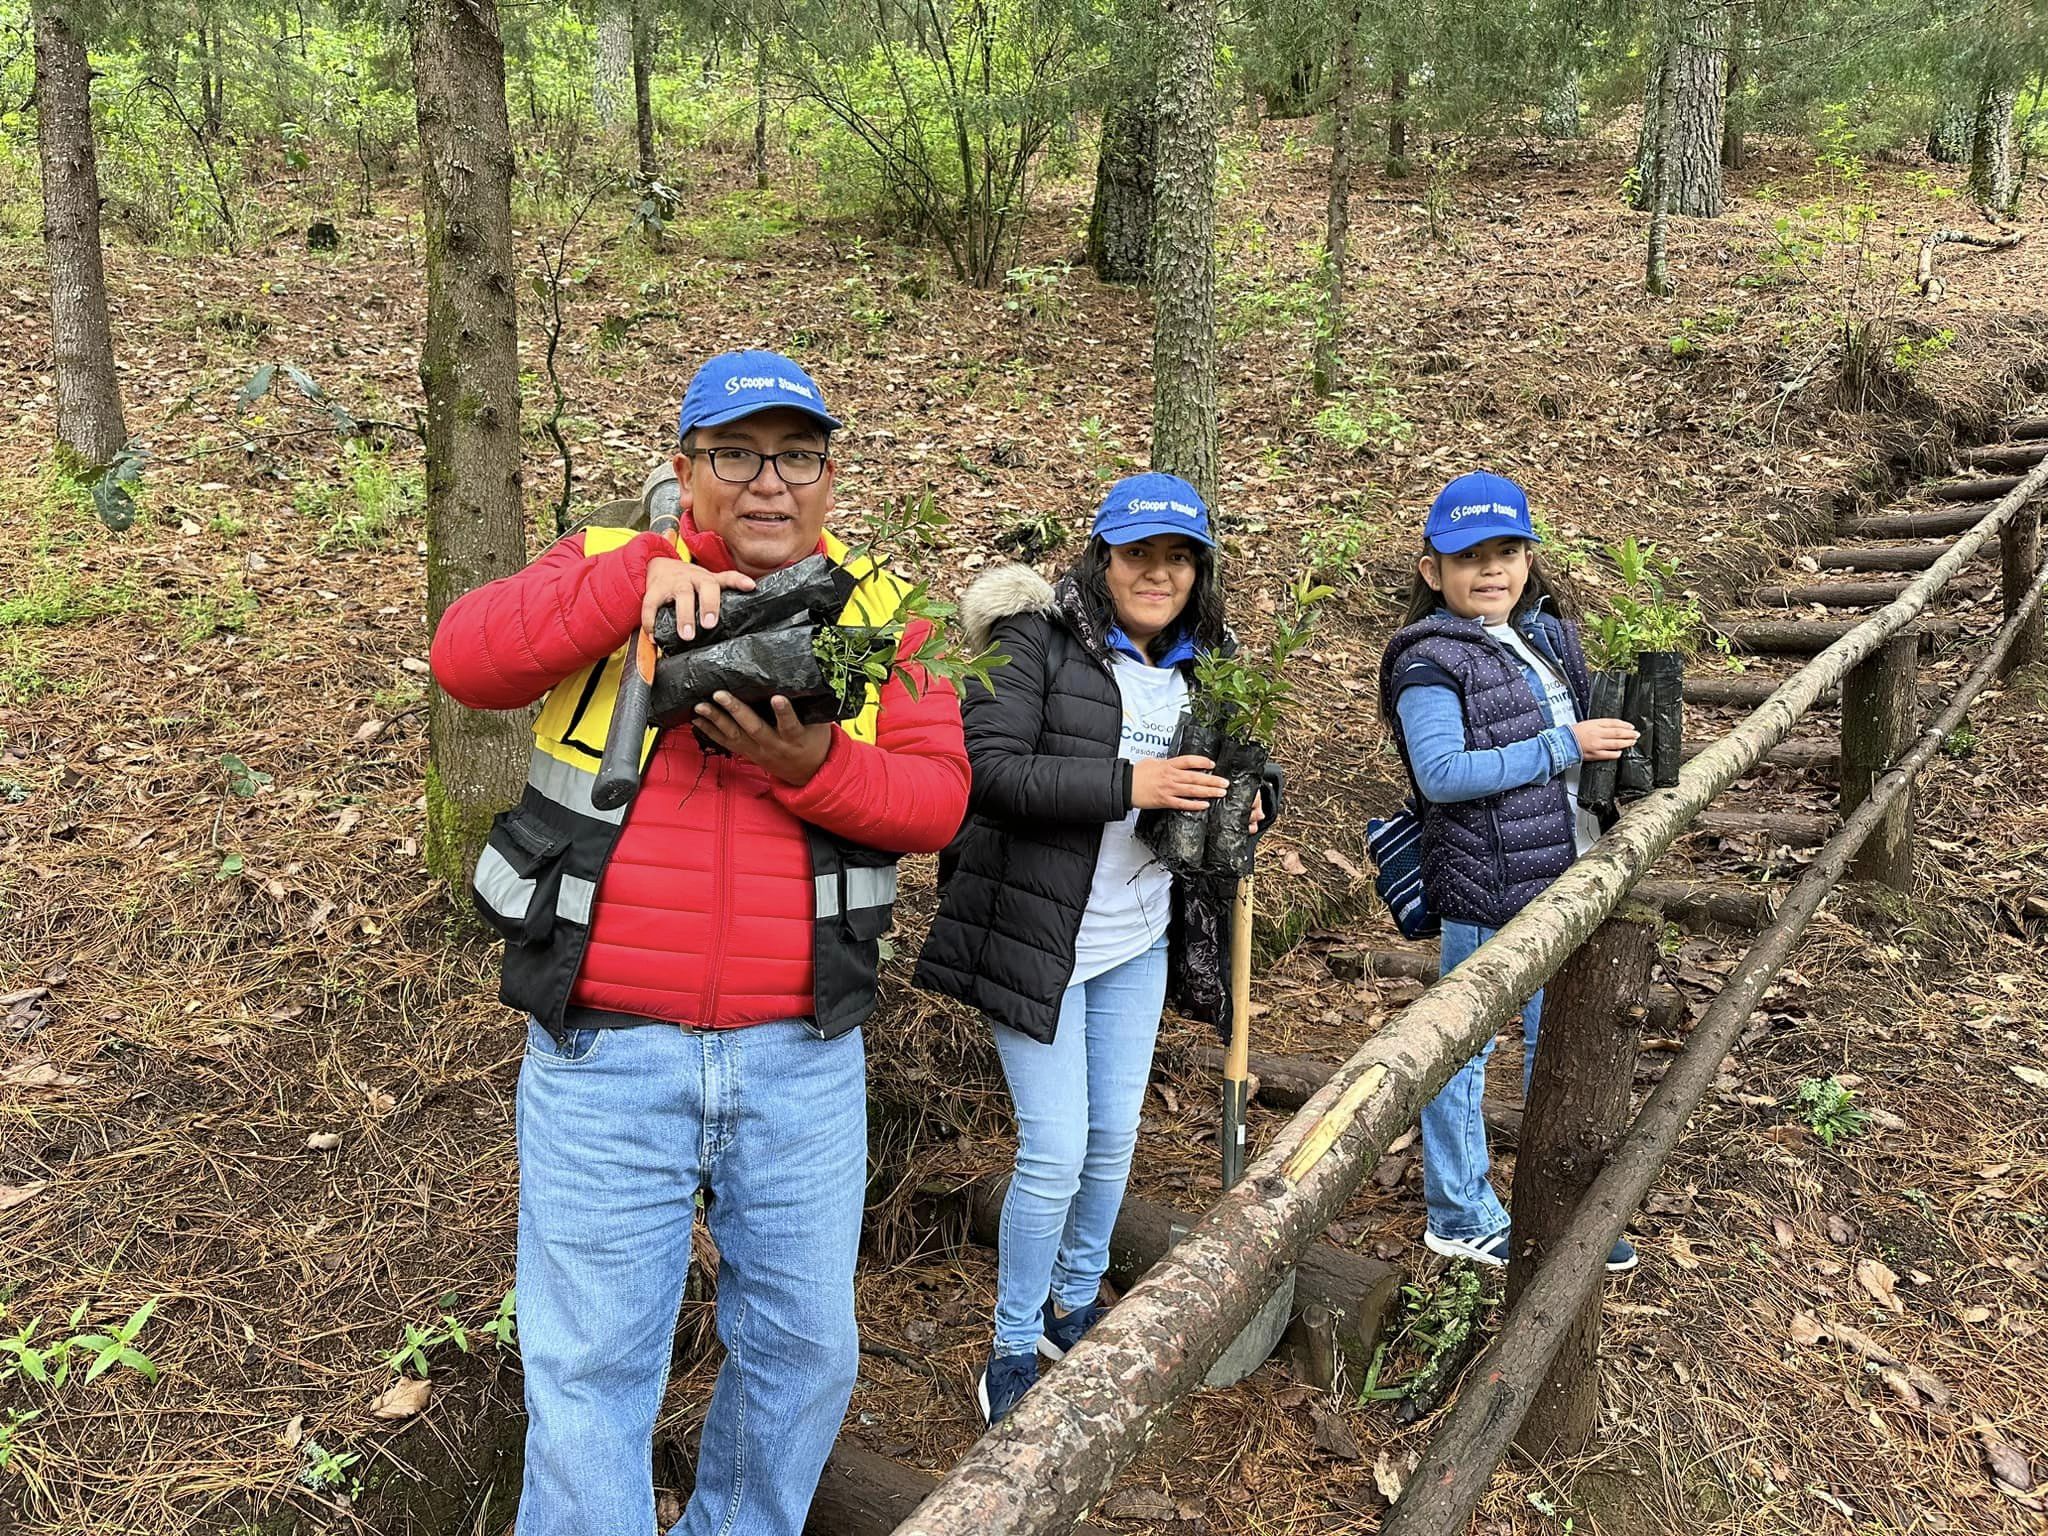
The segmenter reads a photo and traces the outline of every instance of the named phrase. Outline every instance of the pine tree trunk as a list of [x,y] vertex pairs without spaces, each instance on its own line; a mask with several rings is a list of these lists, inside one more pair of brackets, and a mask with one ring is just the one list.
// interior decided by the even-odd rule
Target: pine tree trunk
[[632,52],[631,63],[634,95],[636,138],[639,174],[644,179],[653,180],[658,174],[655,146],[655,127],[651,104],[651,77],[656,40],[656,19],[652,9],[653,0],[632,0]]
[[1093,203],[1087,239],[1087,258],[1100,281],[1118,283],[1142,283],[1150,274],[1150,253],[1155,213],[1155,173],[1159,127],[1149,81],[1140,92],[1117,100],[1105,110]]
[[1545,138],[1554,141],[1578,140],[1583,131],[1583,122],[1580,75],[1574,70],[1566,73],[1545,97],[1540,112],[1540,130]]
[[1344,301],[1352,166],[1352,123],[1356,93],[1356,37],[1362,18],[1362,9],[1354,5],[1338,44],[1334,95],[1331,107],[1332,157],[1326,223],[1325,271],[1326,285],[1324,313],[1318,328],[1312,368],[1312,389],[1317,396],[1327,396],[1337,387],[1338,363],[1337,356],[1345,325]]
[[224,82],[222,72],[222,42],[220,24],[202,17],[198,29],[199,54],[201,69],[201,134],[209,142],[218,140],[224,127]]
[[1987,79],[1979,97],[1971,145],[1969,187],[1973,199],[1998,213],[2009,213],[2015,197],[2013,165],[2014,112],[2018,93],[2007,83]]
[[[1637,154],[1638,175],[1644,201],[1638,205],[1647,209],[1650,164],[1665,102],[1672,117],[1667,146],[1668,212],[1693,217],[1718,217],[1722,210],[1721,150],[1725,60],[1720,42],[1721,15],[1711,8],[1675,24],[1658,69],[1652,71],[1646,89],[1644,121]],[[1660,80],[1664,87],[1660,93],[1647,87]]]
[[1729,36],[1731,41],[1727,57],[1720,153],[1720,163],[1724,170],[1740,170],[1746,161],[1744,87],[1750,57],[1752,10],[1748,4],[1739,4],[1733,7]]
[[1930,159],[1938,163],[1961,164],[1969,160],[1974,131],[1974,114],[1971,106],[1961,98],[1945,95],[1938,107],[1928,136],[1927,151]]
[[33,13],[38,142],[43,185],[44,237],[49,276],[58,437],[84,465],[97,467],[111,462],[127,438],[114,364],[101,247],[100,198],[90,100],[91,73],[86,51],[53,0],[38,0]]
[[[1650,112],[1646,116],[1646,131],[1650,134],[1649,167],[1643,189],[1650,215],[1646,254],[1646,290],[1654,296],[1668,296],[1671,291],[1667,261],[1668,218],[1670,210],[1671,123],[1675,107],[1676,58],[1672,49],[1661,47],[1656,52],[1648,86]],[[1665,0],[1667,8],[1679,0]]]
[[[495,0],[414,0],[410,9],[426,232],[427,314],[420,373],[426,402],[427,616],[430,631],[456,596],[518,569],[525,561],[525,525],[520,475],[519,382],[510,201],[513,160],[505,103],[502,48]],[[436,690],[430,717],[431,761],[428,786],[428,866],[454,886],[466,881],[493,814],[519,795],[529,743],[521,714],[469,712]]]
[[768,91],[769,69],[768,35],[764,28],[756,43],[755,78],[755,113],[753,159],[756,190],[764,191],[768,188],[767,141],[769,98]]
[[624,118],[630,98],[632,71],[633,0],[600,0],[597,19],[597,48],[594,64],[593,101],[600,130],[608,133],[617,128]]
[[1213,506],[1218,484],[1217,364],[1215,297],[1217,109],[1215,95],[1218,0],[1165,0],[1157,91],[1156,219],[1152,264],[1156,306],[1153,364],[1155,393],[1151,459],[1153,468],[1185,477]]
[[1406,61],[1397,59],[1392,68],[1388,92],[1387,153],[1384,171],[1388,177],[1405,177],[1408,173],[1408,126],[1407,103],[1409,94],[1410,78]]

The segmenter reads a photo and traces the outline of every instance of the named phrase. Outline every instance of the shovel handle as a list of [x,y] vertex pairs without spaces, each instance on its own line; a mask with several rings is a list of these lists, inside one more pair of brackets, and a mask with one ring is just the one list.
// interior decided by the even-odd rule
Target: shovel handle
[[1250,993],[1253,918],[1255,909],[1253,879],[1248,875],[1238,882],[1233,909],[1230,952],[1231,980],[1230,1005],[1231,1034],[1226,1054],[1222,1101],[1222,1186],[1228,1190],[1242,1178],[1246,1161],[1246,1114],[1248,1109]]
[[642,748],[649,715],[655,662],[655,649],[651,632],[639,630],[627,660],[608,730],[604,752],[591,793],[592,802],[599,810],[614,810],[632,800],[640,785]]

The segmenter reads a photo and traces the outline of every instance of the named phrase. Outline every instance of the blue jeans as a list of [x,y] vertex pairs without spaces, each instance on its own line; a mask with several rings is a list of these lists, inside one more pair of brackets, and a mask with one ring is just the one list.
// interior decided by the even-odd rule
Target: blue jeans
[[[1424,1185],[1429,1229],[1440,1237],[1468,1241],[1489,1236],[1508,1227],[1510,1218],[1489,1181],[1490,1162],[1482,1111],[1485,1065],[1495,1046],[1490,1038],[1481,1052],[1455,1074],[1421,1114]],[[1498,930],[1445,920],[1442,925],[1440,975],[1449,973]],[[1523,1084],[1525,1095],[1535,1055],[1544,992],[1539,989],[1522,1009],[1524,1036]]]
[[516,1309],[530,1419],[517,1536],[641,1536],[654,1530],[651,1436],[666,1384],[700,1187],[718,1251],[717,1329],[726,1351],[704,1425],[693,1496],[671,1536],[798,1536],[853,1388],[859,1356],[852,1288],[867,1169],[864,1046],[858,1031],[823,1042],[802,1021],[786,1020],[727,1030],[696,1032],[665,1024],[572,1033],[565,1048],[532,1024],[516,1097],[520,1184]]
[[1000,1224],[995,1354],[1031,1354],[1041,1333],[1043,1306],[1049,1294],[1066,1310],[1093,1302],[1107,1267],[1109,1241],[1126,1186],[1165,993],[1167,949],[1164,937],[1144,954],[1064,992],[1054,1040],[1046,1045],[1006,1026],[995,1026],[996,1043],[1016,1111],[1019,1139],[1015,1172],[1006,1195]]

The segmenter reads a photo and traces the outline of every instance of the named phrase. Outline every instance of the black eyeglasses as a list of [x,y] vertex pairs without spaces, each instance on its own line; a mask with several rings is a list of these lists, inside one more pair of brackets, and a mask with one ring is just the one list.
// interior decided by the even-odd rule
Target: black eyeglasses
[[765,455],[752,449],[733,447],[685,450],[689,457],[700,453],[709,458],[715,477],[727,483],[743,485],[752,483],[760,474],[764,465],[773,464],[780,479],[789,486],[805,486],[815,483],[821,478],[828,456],[819,450],[795,449]]

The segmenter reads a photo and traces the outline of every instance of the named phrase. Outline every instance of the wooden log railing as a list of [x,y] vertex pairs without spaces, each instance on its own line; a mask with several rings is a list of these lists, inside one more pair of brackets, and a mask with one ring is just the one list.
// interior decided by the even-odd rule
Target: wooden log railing
[[[897,1530],[897,1536],[1046,1536],[1071,1529],[1143,1444],[1154,1422],[1199,1385],[1210,1365],[1251,1319],[1286,1269],[1327,1225],[1425,1103],[1586,939],[1709,803],[1787,736],[1816,701],[1918,617],[1938,593],[2024,511],[2048,481],[2044,460],[1891,602],[1784,681],[1756,710],[1684,768],[1677,787],[1654,792],[1629,809],[1595,847],[1460,966],[1435,984],[1347,1060],[1177,1246],[968,1454]],[[1549,1294],[1549,1314],[1569,1315],[1572,1294],[1561,1277],[1594,1248],[1581,1235],[1559,1244],[1523,1296],[1524,1307]],[[1634,1134],[1581,1207],[1591,1210],[1610,1189],[1601,1223],[1617,1236],[1642,1191],[1623,1204],[1610,1194]],[[1687,1051],[1668,1072],[1651,1104],[1671,1105],[1707,1059]],[[1850,819],[1860,829],[1875,825],[1899,792],[1890,776],[1876,783]],[[1796,913],[1782,910],[1757,951],[1789,952]],[[1666,1143],[1641,1175],[1646,1188],[1687,1118],[1666,1108]],[[2006,628],[2016,635],[2039,600],[2038,578]],[[1499,1460],[1497,1450],[1471,1463],[1479,1487]],[[1847,855],[1839,851],[1814,869],[1839,868]]]

